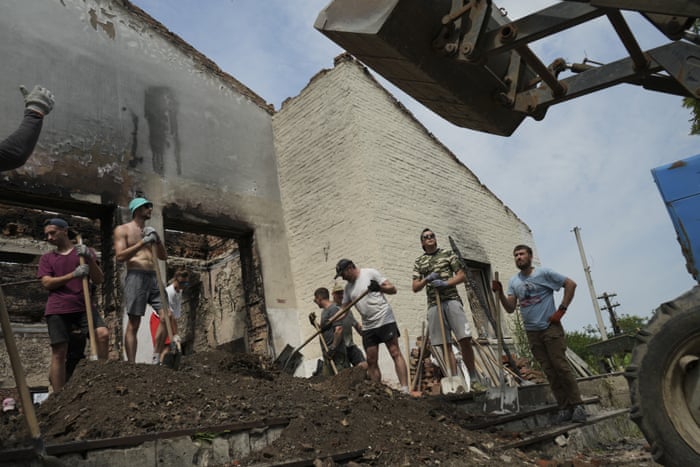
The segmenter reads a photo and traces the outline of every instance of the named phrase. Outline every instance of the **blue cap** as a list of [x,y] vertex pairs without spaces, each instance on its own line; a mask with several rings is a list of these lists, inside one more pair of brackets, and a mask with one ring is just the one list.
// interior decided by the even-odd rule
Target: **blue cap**
[[128,206],[131,213],[132,217],[133,218],[135,211],[140,207],[146,205],[153,205],[153,203],[148,200],[147,199],[142,197],[138,197],[130,201],[129,206]]
[[68,227],[68,223],[64,220],[60,218],[52,218],[50,219],[49,219],[44,222],[44,226],[52,225],[63,229],[67,229]]

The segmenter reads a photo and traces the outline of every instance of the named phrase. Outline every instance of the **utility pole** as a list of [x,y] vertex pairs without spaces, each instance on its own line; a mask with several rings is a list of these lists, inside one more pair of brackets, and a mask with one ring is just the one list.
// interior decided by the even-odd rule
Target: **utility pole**
[[592,280],[590,273],[590,268],[587,262],[579,231],[580,231],[580,227],[574,227],[573,231],[576,237],[577,242],[582,262],[588,285],[588,286],[597,320],[598,328],[601,334],[601,339],[606,340],[608,339],[601,313],[598,303]]
[[611,298],[616,296],[616,293],[610,294],[605,292],[600,296],[598,297],[599,301],[601,299],[605,301],[606,305],[603,309],[608,311],[609,313],[611,324],[613,328],[614,333],[616,336],[622,334],[622,332],[617,321],[616,315],[614,311],[614,308],[621,305],[618,303],[611,303]]

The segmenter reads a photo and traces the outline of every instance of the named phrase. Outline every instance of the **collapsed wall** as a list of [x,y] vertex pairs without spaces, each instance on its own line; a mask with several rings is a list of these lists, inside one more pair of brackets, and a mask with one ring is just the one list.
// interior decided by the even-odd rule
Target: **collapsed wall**
[[[80,220],[80,227],[96,226],[99,236],[88,239],[99,254],[108,278],[101,290],[101,309],[115,316],[113,334],[115,352],[120,353],[121,285],[123,266],[115,262],[112,241],[113,228],[131,219],[126,206],[131,198],[142,194],[155,204],[152,224],[158,231],[190,234],[213,250],[217,241],[225,251],[209,252],[195,267],[202,289],[199,305],[211,317],[203,332],[189,344],[205,343],[211,347],[243,338],[246,350],[273,355],[289,340],[298,336],[294,310],[296,300],[290,270],[272,135],[271,107],[244,85],[220,70],[216,65],[128,1],[68,0],[60,2],[25,2],[16,0],[3,3],[0,19],[0,54],[6,69],[0,77],[0,136],[12,133],[22,115],[23,103],[16,86],[40,84],[54,92],[57,104],[47,118],[36,150],[24,167],[1,174],[0,199],[6,225],[28,223],[28,228],[5,228],[0,249],[3,272],[22,264],[21,279],[34,278],[37,257],[48,247],[42,239],[41,223],[46,217],[61,216]],[[46,297],[39,294],[31,299],[32,321],[40,314]],[[28,208],[33,214],[26,219],[15,209]],[[13,322],[20,323],[23,313],[13,313]],[[23,245],[36,243],[37,248],[23,250]],[[39,328],[35,336],[45,336],[45,328]],[[11,310],[20,306],[20,301],[12,301]],[[41,341],[42,359],[48,353]],[[178,261],[188,259],[171,252]],[[173,271],[169,262],[163,273]]]

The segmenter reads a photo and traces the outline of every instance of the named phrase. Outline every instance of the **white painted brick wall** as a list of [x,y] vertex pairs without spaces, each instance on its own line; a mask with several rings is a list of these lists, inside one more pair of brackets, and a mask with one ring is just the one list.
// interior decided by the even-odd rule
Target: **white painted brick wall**
[[[352,258],[358,266],[379,268],[396,286],[399,293],[389,297],[402,333],[407,327],[412,347],[425,319],[425,292],[412,293],[411,276],[414,259],[421,254],[419,234],[427,226],[436,232],[440,246],[449,249],[448,234],[455,238],[465,258],[491,265],[505,279],[515,272],[511,248],[518,243],[534,244],[530,229],[418,122],[356,62],[343,58],[333,69],[320,72],[298,96],[285,102],[273,120],[283,204],[302,335],[309,336],[314,332],[308,322],[308,312],[317,310],[312,301],[313,291],[320,286],[332,288],[335,262],[342,257]],[[383,379],[396,381],[393,365],[386,350],[380,350]],[[314,360],[320,356],[319,344],[314,341],[302,353]]]

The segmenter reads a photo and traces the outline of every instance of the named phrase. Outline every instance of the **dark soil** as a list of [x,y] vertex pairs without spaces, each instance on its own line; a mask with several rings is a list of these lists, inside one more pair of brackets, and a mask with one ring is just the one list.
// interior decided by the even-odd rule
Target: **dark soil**
[[[469,431],[461,427],[470,421],[468,415],[440,396],[413,398],[367,380],[362,370],[347,370],[332,378],[294,378],[277,370],[270,362],[257,356],[219,352],[205,352],[183,358],[179,370],[175,371],[165,367],[112,361],[104,362],[83,361],[62,391],[51,395],[36,411],[45,444],[73,441],[109,438],[190,428],[205,428],[228,424],[286,418],[291,420],[280,439],[260,452],[241,460],[241,465],[251,465],[258,461],[272,462],[290,459],[320,457],[357,450],[365,450],[363,462],[367,465],[461,465],[466,466],[533,465],[538,458],[536,453],[526,454],[520,451],[492,452],[495,439],[487,433]],[[6,416],[0,422],[0,450],[29,445],[29,435],[23,415]]]

